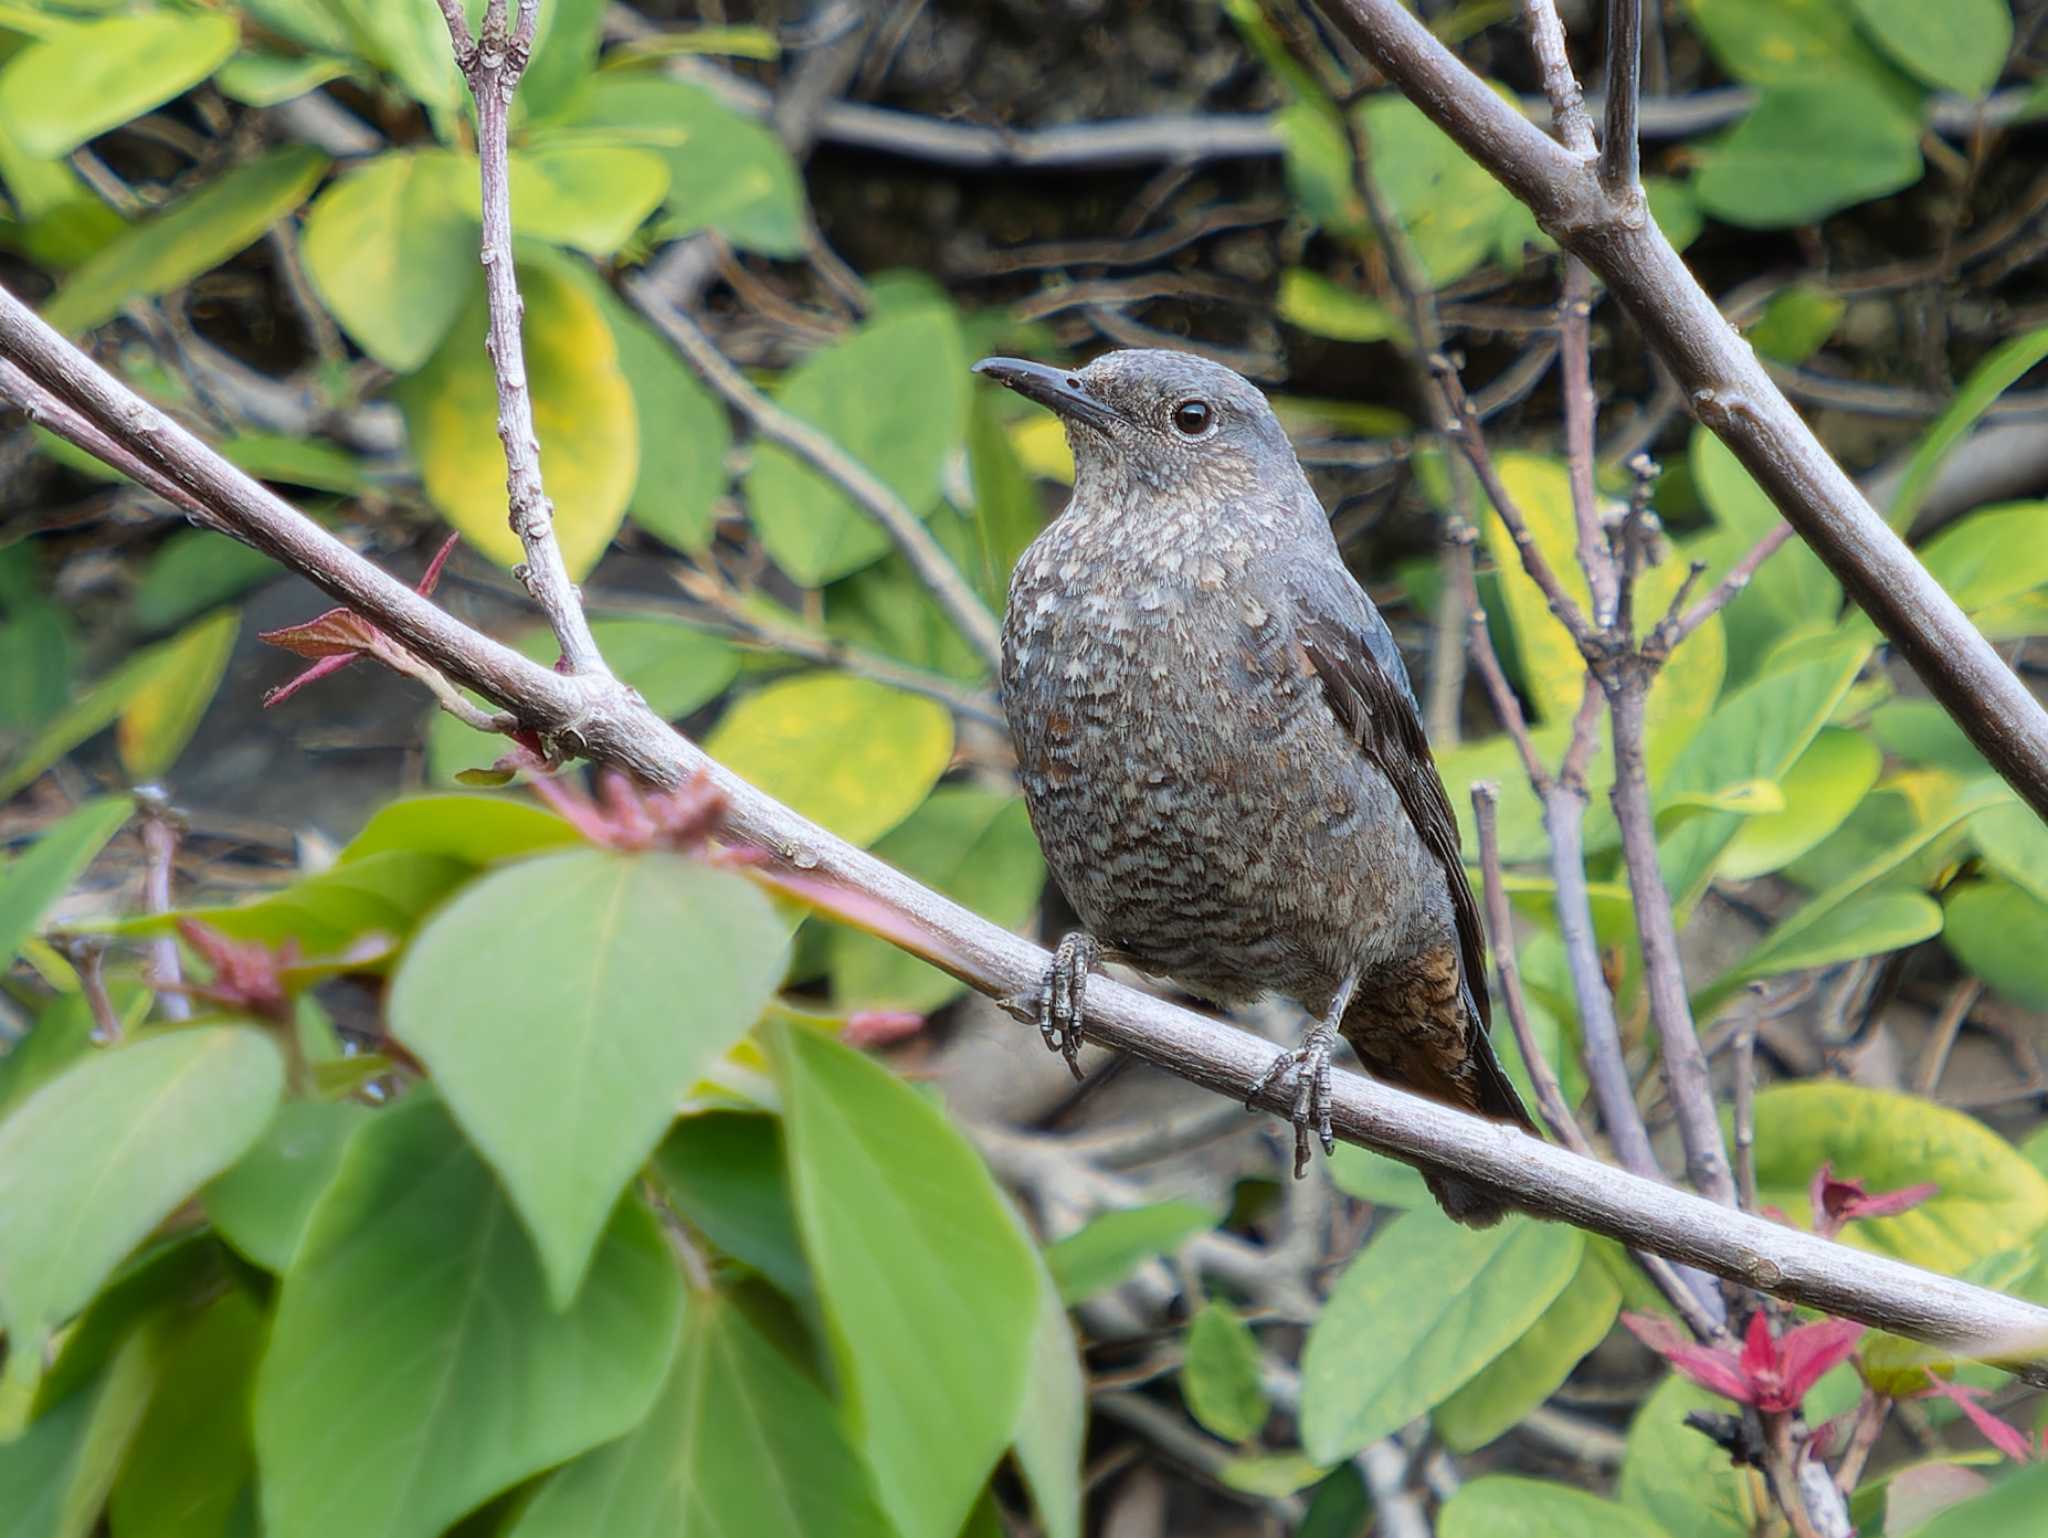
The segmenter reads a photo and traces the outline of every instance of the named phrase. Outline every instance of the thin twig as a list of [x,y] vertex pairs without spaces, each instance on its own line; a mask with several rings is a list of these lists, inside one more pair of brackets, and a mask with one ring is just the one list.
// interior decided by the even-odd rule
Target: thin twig
[[878,477],[825,434],[796,417],[757,391],[688,316],[669,302],[651,283],[637,277],[624,286],[628,298],[723,398],[747,417],[760,437],[795,453],[848,494],[890,537],[962,635],[992,668],[1000,662],[1000,638],[995,619],[918,516]]
[[1935,1095],[1961,1028],[1984,991],[1982,981],[1967,977],[1953,988],[1930,1032],[1914,1076],[1913,1088],[1915,1093],[1929,1097]]
[[[138,787],[133,794],[140,813],[141,836],[145,855],[143,905],[145,913],[162,914],[172,910],[171,879],[180,829],[163,790],[154,785]],[[191,1018],[191,1000],[179,989],[183,979],[177,939],[168,933],[147,943],[148,971],[152,985],[160,990],[159,1006],[165,1019],[178,1022]]]
[[1845,1496],[1853,1492],[1861,1478],[1869,1456],[1881,1433],[1893,1401],[1888,1397],[1866,1388],[1846,1449],[1836,1471],[1836,1488]]
[[523,548],[526,562],[517,574],[550,623],[569,673],[609,676],[554,534],[554,508],[544,489],[521,335],[522,308],[513,256],[507,140],[511,100],[532,52],[539,0],[519,0],[516,24],[508,31],[506,0],[489,0],[479,38],[471,35],[461,0],[440,0],[456,61],[475,102],[481,191],[481,258],[489,311],[488,350],[493,361],[499,409],[497,427],[506,462],[509,521]]
[[1643,0],[1609,0],[1607,12],[1605,117],[1600,171],[1602,182],[1612,195],[1637,187],[1641,176],[1638,129],[1643,17]]
[[1581,87],[1568,59],[1565,33],[1554,0],[1523,0],[1523,10],[1532,48],[1538,60],[1545,95],[1550,105],[1553,130],[1559,140],[1576,156],[1590,159],[1594,153],[1594,138]]
[[1617,573],[1600,520],[1595,483],[1596,404],[1590,357],[1590,318],[1594,286],[1591,271],[1575,258],[1567,257],[1559,315],[1561,384],[1564,403],[1567,466],[1577,537],[1577,555],[1591,595],[1593,627],[1607,631],[1615,628],[1619,602]]
[[1683,588],[1674,600],[1673,615],[1667,615],[1645,641],[1642,653],[1653,661],[1663,661],[1677,645],[1740,594],[1761,566],[1789,540],[1793,531],[1790,525],[1782,522],[1765,533],[1722,579],[1690,608],[1678,613],[1679,601],[1686,595]]

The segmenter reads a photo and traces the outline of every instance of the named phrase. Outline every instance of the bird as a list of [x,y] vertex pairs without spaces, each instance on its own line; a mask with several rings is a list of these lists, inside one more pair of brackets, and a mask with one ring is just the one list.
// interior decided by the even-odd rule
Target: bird
[[[1003,625],[999,682],[1025,802],[1049,869],[1084,927],[1063,937],[1035,997],[1021,1001],[1078,1077],[1088,978],[1109,960],[1127,964],[1225,1008],[1275,993],[1300,1004],[1312,1021],[1299,1047],[1278,1054],[1247,1100],[1291,1078],[1296,1178],[1310,1163],[1310,1132],[1332,1153],[1330,1060],[1340,1035],[1379,1079],[1536,1133],[1491,1043],[1483,926],[1461,861],[1458,830],[1398,647],[1380,612],[1345,566],[1326,514],[1269,402],[1254,384],[1215,361],[1169,349],[1113,350],[1072,371],[1009,356],[982,359],[973,371],[1049,409],[1062,421],[1075,463],[1071,498],[1014,565]],[[1452,1219],[1478,1228],[1508,1211],[1506,1196],[1454,1171],[1424,1167],[1426,1187]]]

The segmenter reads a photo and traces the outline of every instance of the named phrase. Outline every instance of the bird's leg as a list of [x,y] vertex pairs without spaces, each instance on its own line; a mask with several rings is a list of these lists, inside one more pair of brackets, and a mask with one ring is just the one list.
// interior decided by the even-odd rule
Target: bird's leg
[[1342,1019],[1360,980],[1356,967],[1343,978],[1324,1017],[1312,1024],[1300,1046],[1280,1053],[1247,1091],[1246,1110],[1255,1109],[1253,1102],[1276,1080],[1290,1073],[1295,1075],[1295,1094],[1291,1114],[1295,1135],[1295,1179],[1304,1177],[1312,1157],[1309,1136],[1312,1126],[1327,1156],[1335,1152],[1331,1120],[1332,1078],[1330,1062]]
[[1062,1054],[1076,1081],[1083,1078],[1077,1059],[1083,1036],[1085,994],[1089,975],[1102,961],[1102,946],[1088,932],[1077,930],[1064,935],[1039,986],[1036,1019],[1048,1049]]

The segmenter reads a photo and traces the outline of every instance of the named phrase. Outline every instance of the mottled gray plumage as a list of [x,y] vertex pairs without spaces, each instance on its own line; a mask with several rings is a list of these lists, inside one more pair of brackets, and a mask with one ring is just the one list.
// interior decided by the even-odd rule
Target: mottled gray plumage
[[[1138,349],[1111,353],[1069,373],[1009,359],[986,359],[976,369],[1056,410],[1065,421],[1077,471],[1069,507],[1022,556],[1012,580],[1003,639],[1002,692],[1030,814],[1052,872],[1088,930],[1064,944],[1040,1006],[1048,1041],[1073,1054],[1086,972],[1102,950],[1224,1005],[1277,991],[1319,1018],[1302,1049],[1275,1066],[1297,1074],[1298,1169],[1314,1122],[1327,1143],[1328,1049],[1339,1031],[1375,1074],[1443,1101],[1531,1126],[1488,1041],[1483,932],[1458,855],[1457,827],[1425,742],[1404,665],[1381,615],[1344,567],[1323,510],[1263,395],[1231,370],[1183,353]],[[1426,1171],[1432,1193],[1461,1222],[1490,1223],[1503,1211],[1498,1197],[1450,1174]]]

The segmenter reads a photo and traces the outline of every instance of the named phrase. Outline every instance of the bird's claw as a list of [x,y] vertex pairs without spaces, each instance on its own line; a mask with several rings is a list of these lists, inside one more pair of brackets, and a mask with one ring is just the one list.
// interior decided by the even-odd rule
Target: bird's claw
[[1075,931],[1064,936],[1041,982],[1038,998],[1037,1021],[1047,1048],[1062,1055],[1077,1082],[1083,1077],[1077,1061],[1083,1038],[1086,988],[1089,974],[1100,964],[1101,945],[1085,931]]
[[1293,1074],[1295,1089],[1290,1119],[1295,1133],[1294,1177],[1304,1178],[1312,1158],[1310,1138],[1311,1128],[1328,1156],[1334,1153],[1332,1118],[1332,1073],[1330,1063],[1336,1032],[1324,1021],[1314,1025],[1299,1047],[1278,1054],[1247,1092],[1246,1109],[1255,1109],[1255,1101],[1276,1081]]

